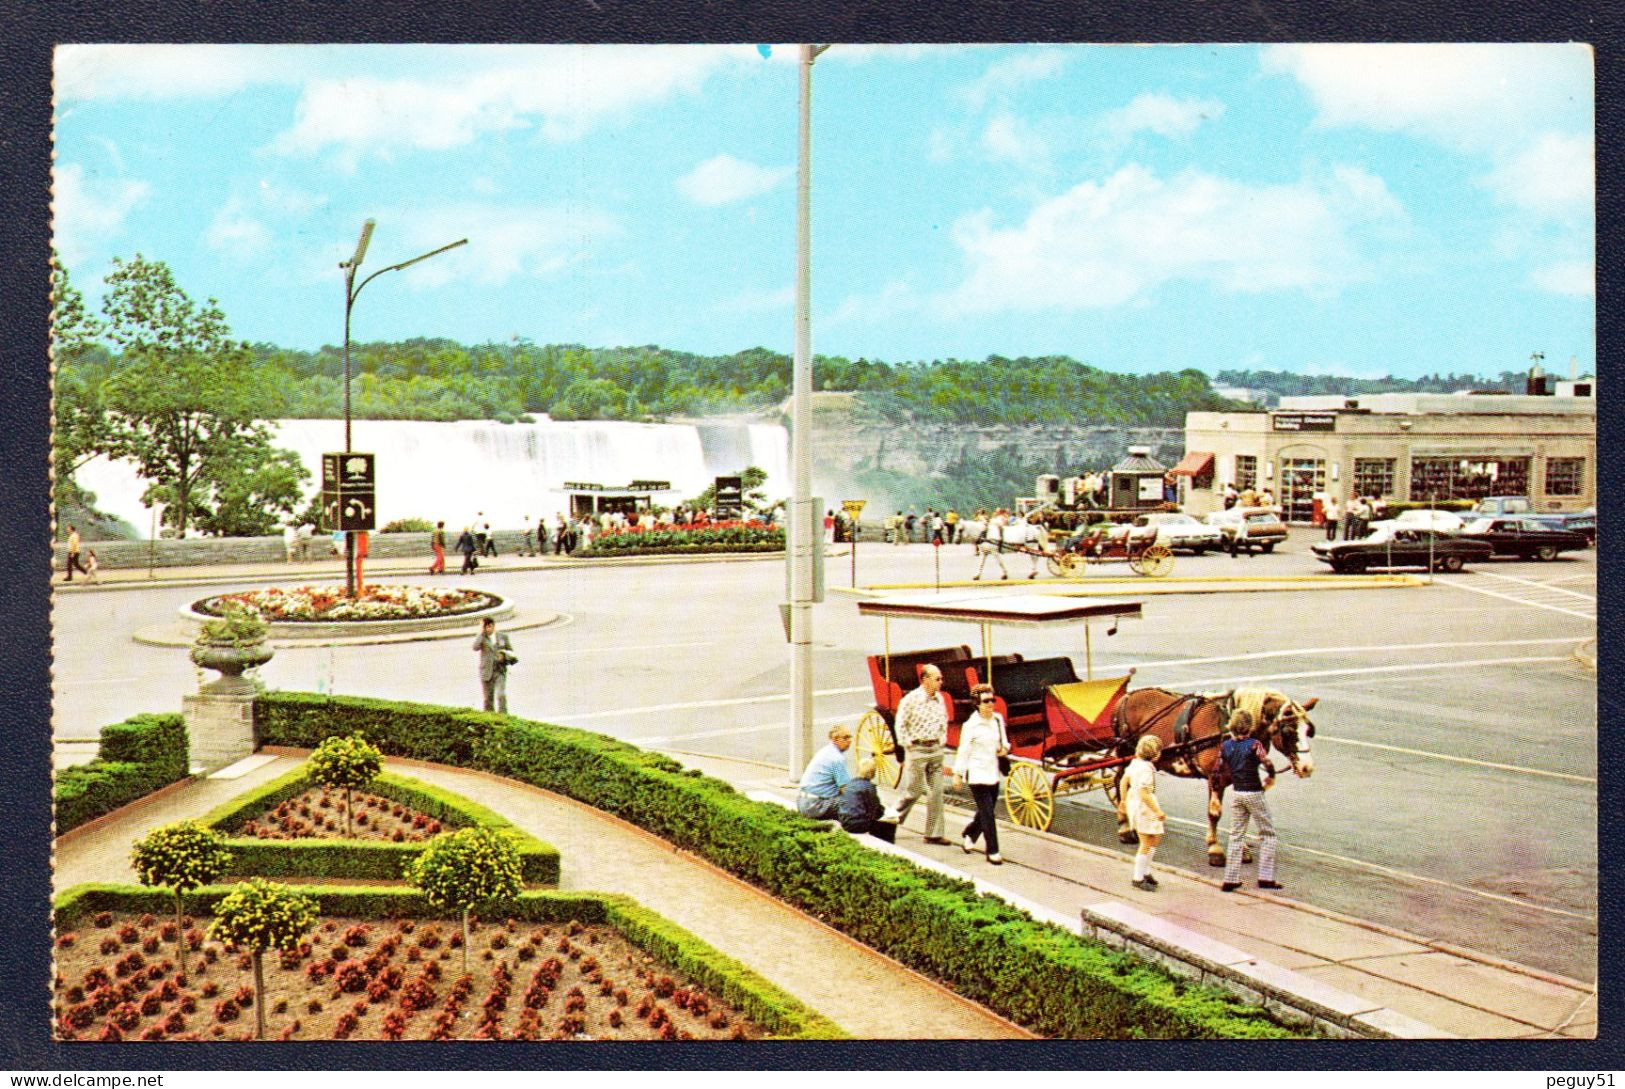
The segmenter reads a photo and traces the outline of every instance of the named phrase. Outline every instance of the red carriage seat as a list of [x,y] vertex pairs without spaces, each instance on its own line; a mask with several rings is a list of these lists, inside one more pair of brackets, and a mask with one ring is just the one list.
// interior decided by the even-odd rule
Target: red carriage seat
[[1112,747],[1117,742],[1112,720],[1115,707],[1128,688],[1131,676],[1110,678],[1053,685],[1044,694],[1044,711],[1048,733],[1044,749],[1050,756],[1079,751],[1101,751]]
[[887,655],[869,655],[867,662],[877,709],[890,724],[901,696],[919,685],[919,668],[926,664],[937,664],[943,671],[945,678],[951,673],[953,663],[967,661],[971,655],[969,646],[955,646],[897,653]]

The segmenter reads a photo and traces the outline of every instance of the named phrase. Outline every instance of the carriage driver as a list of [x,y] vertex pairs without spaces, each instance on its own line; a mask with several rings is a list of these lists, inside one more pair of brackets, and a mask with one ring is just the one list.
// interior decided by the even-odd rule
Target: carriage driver
[[[902,788],[903,796],[895,810],[895,819],[900,823],[923,794],[929,794],[925,843],[945,846],[949,841],[944,837],[943,786],[944,745],[947,729],[947,711],[941,696],[942,672],[935,664],[926,664],[920,671],[921,684],[902,698],[898,705],[895,724],[896,739],[906,750]],[[892,820],[893,811],[889,811],[883,819]]]

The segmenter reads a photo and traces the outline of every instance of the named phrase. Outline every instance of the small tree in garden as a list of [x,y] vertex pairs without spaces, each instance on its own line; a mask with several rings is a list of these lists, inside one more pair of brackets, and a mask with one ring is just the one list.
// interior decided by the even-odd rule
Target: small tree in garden
[[218,903],[209,933],[213,938],[229,944],[248,948],[252,955],[254,977],[257,1039],[265,1036],[265,992],[263,970],[263,952],[272,949],[286,950],[296,948],[303,937],[316,924],[318,909],[315,900],[260,878],[255,878],[238,886]]
[[344,795],[344,818],[345,834],[350,835],[351,789],[364,789],[379,775],[382,767],[381,752],[358,733],[347,737],[328,737],[311,754],[308,764],[311,774],[317,781],[330,788],[342,788]]
[[133,846],[131,861],[142,885],[168,887],[175,896],[179,971],[181,982],[186,980],[185,934],[183,904],[184,893],[218,879],[229,866],[233,856],[216,833],[191,820],[155,828]]
[[473,908],[489,900],[515,896],[522,890],[521,862],[517,850],[506,837],[489,828],[467,828],[437,836],[405,870],[406,879],[424,892],[431,903],[437,907],[459,910],[462,914],[464,971],[469,971],[470,915]]

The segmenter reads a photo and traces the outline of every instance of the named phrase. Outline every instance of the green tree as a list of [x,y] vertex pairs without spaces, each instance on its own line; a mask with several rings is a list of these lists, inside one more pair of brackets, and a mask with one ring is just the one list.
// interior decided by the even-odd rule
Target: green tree
[[263,970],[263,953],[270,949],[294,949],[317,920],[318,908],[316,901],[283,886],[273,884],[260,877],[238,885],[218,903],[210,930],[211,936],[227,944],[246,947],[252,955],[255,985],[256,1035],[262,1040],[265,1035],[265,992]]
[[424,892],[431,904],[444,909],[458,910],[462,913],[464,971],[469,970],[470,914],[475,907],[493,899],[513,897],[522,890],[521,858],[510,840],[497,831],[487,828],[466,828],[436,836],[406,868],[405,879]]
[[73,505],[90,506],[95,497],[78,486],[74,478],[78,469],[107,449],[109,434],[104,413],[87,363],[99,350],[100,323],[86,311],[82,295],[72,286],[67,268],[57,258],[52,264],[52,304],[51,349],[54,372],[53,397],[53,497],[58,513]]
[[310,773],[317,781],[330,788],[341,788],[344,792],[345,835],[350,833],[352,789],[363,789],[375,780],[382,770],[381,752],[358,733],[347,737],[331,736],[323,740],[312,753],[307,763]]
[[133,459],[141,476],[151,482],[145,500],[163,496],[172,501],[164,520],[183,534],[211,487],[270,456],[269,433],[254,417],[262,397],[249,364],[252,357],[247,345],[232,343],[224,315],[213,298],[200,308],[179,286],[169,268],[162,261],[149,261],[139,254],[129,263],[115,258],[103,305],[108,339],[121,350],[117,368],[102,387],[109,437],[107,453]]
[[[310,476],[295,453],[270,447],[262,457],[246,456],[239,470],[230,459],[224,462],[225,470],[217,474],[209,501],[197,516],[197,525],[204,533],[222,536],[261,536],[275,533],[279,526],[297,511],[304,498],[303,484]],[[259,453],[251,448],[249,454]]]
[[131,863],[142,885],[168,887],[175,897],[179,975],[182,983],[186,982],[186,967],[183,900],[186,893],[200,886],[211,883],[225,873],[234,857],[218,834],[193,821],[183,821],[154,829],[132,846]]

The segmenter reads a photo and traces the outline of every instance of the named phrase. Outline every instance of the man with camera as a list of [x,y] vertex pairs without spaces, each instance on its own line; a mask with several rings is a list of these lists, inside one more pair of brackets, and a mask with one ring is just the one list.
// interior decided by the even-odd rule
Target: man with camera
[[488,617],[482,620],[481,630],[475,641],[472,649],[480,655],[479,670],[483,693],[485,712],[496,711],[506,714],[508,710],[506,694],[506,677],[508,668],[518,660],[512,649],[509,636],[496,632],[494,619]]

